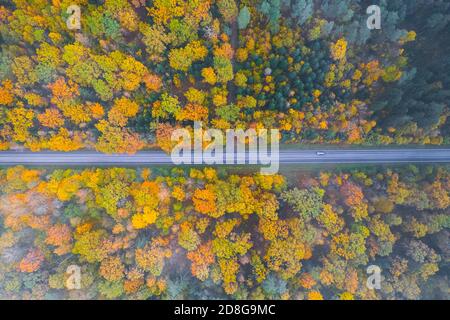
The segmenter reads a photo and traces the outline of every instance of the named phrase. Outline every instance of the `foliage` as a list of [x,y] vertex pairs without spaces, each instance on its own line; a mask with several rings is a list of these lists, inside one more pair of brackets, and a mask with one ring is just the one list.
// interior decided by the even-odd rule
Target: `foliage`
[[[287,179],[282,176],[238,175],[211,168],[135,169],[116,168],[51,170],[14,167],[0,170],[1,191],[0,196],[0,255],[5,279],[0,287],[0,296],[9,298],[26,297],[37,287],[43,295],[57,290],[58,297],[69,297],[71,292],[65,288],[67,266],[76,264],[82,268],[82,293],[89,297],[113,299],[122,298],[144,299],[148,298],[193,297],[207,293],[222,298],[246,294],[255,298],[284,299],[295,297],[311,299],[388,299],[426,296],[430,281],[443,281],[445,258],[442,254],[447,246],[449,195],[448,186],[450,175],[447,166],[418,167],[411,166],[402,168],[349,169],[294,174]],[[366,266],[373,264],[382,267],[385,284],[390,290],[368,293],[366,289]],[[365,203],[365,216],[357,215],[355,210]],[[418,201],[417,196],[422,191],[427,201]]]

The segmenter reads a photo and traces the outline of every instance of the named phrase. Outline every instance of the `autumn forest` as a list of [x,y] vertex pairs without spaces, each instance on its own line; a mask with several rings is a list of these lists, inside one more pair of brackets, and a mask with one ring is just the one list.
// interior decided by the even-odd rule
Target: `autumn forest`
[[[278,128],[283,147],[379,148],[442,147],[450,145],[450,2],[443,0],[339,0],[0,0],[0,152],[93,152],[131,155],[144,150],[173,150],[172,132],[178,128],[193,130],[195,120],[217,130]],[[406,163],[365,165],[283,166],[277,175],[262,175],[254,167],[157,165],[153,166],[0,166],[0,299],[169,299],[339,300],[449,299],[450,219],[450,165]],[[380,7],[381,28],[369,29],[367,9],[374,1]],[[375,289],[368,286],[368,265],[381,269],[381,287]],[[78,288],[68,287],[72,267],[80,268]]]
[[[0,240],[2,297],[42,299],[70,298],[187,299],[233,298],[238,299],[414,299],[422,297],[446,297],[448,247],[450,170],[446,167],[433,166],[419,167],[411,166],[399,169],[381,168],[296,173],[292,178],[294,185],[281,175],[270,176],[233,174],[211,168],[198,169],[162,168],[155,170],[122,168],[37,170],[15,167],[0,171],[2,190],[0,205],[2,226]],[[369,263],[383,267],[384,284],[379,292],[366,288],[366,267]],[[82,290],[65,290],[68,265],[82,265]]]

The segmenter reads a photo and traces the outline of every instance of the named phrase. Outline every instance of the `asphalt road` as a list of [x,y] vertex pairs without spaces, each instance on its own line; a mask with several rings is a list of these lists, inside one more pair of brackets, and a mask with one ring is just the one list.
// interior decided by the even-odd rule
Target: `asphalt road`
[[[450,149],[336,149],[332,150],[280,150],[279,157],[280,164],[313,164],[328,163],[332,164],[349,163],[422,163],[450,163]],[[65,153],[57,152],[40,152],[36,153],[28,152],[15,151],[11,152],[0,152],[0,165],[17,165],[21,164],[26,165],[137,165],[160,164],[171,164],[173,163],[169,155],[159,151],[146,151],[131,155],[116,154],[112,155],[86,151]],[[325,153],[319,156],[318,151]]]

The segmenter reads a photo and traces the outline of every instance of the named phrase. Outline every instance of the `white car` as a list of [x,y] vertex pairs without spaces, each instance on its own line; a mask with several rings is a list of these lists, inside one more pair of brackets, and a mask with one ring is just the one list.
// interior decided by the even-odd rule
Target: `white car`
[[320,151],[319,151],[315,153],[317,154],[315,155],[319,156],[323,156],[327,153]]

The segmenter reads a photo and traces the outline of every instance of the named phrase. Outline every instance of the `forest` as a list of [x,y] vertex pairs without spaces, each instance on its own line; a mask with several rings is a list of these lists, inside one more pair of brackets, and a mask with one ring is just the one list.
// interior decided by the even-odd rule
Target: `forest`
[[[340,299],[448,299],[450,204],[450,172],[448,166],[409,166],[396,167],[374,166],[366,168],[323,170],[295,170],[285,175],[264,176],[250,173],[237,174],[223,169],[166,167],[133,169],[125,168],[41,169],[18,166],[0,170],[0,298],[5,299]],[[378,291],[366,285],[368,265],[378,266],[381,270],[381,286]],[[68,268],[75,265],[81,269],[80,289],[72,290],[67,289]]]
[[80,8],[79,29],[69,28],[72,17],[69,9],[74,0],[3,0],[0,9],[0,150],[16,149],[67,151],[86,149],[109,153],[132,153],[145,148],[171,149],[170,132],[179,127],[190,128],[195,120],[214,128],[279,128],[284,143],[384,145],[389,144],[447,144],[450,127],[448,102],[449,98],[450,3],[444,0],[378,1],[381,11],[381,30],[369,30],[367,25],[369,1],[293,0],[135,0],[75,1]]
[[[193,130],[194,122],[201,121],[205,129],[279,129],[282,147],[314,148],[391,147],[450,146],[450,1],[443,0],[1,0],[0,5],[0,151],[96,151],[109,154],[134,154],[140,150],[155,149],[169,152],[175,147],[170,135],[178,128]],[[0,166],[0,299],[168,299],[384,300],[449,299],[450,171],[449,164],[405,164],[399,165],[358,165],[284,166],[278,175],[261,175],[252,167],[124,166]],[[376,4],[380,10],[380,29],[368,28],[368,7]],[[380,287],[369,287],[370,270],[379,270]]]

